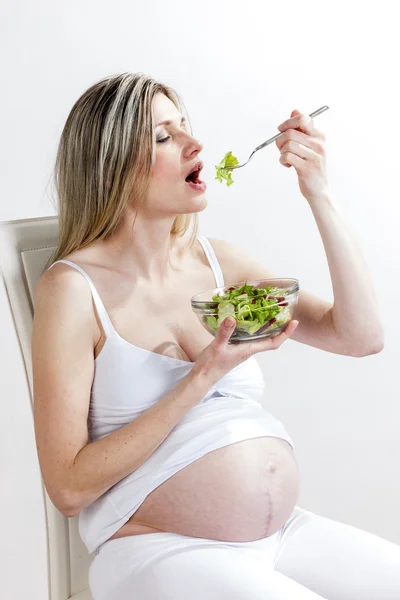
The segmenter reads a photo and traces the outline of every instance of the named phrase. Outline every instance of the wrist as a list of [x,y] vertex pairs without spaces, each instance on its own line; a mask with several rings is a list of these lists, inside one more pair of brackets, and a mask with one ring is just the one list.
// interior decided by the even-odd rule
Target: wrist
[[204,391],[206,394],[212,386],[216,383],[215,374],[215,368],[208,368],[202,364],[201,366],[195,363],[195,364],[188,375],[191,385],[198,389],[200,391]]
[[333,207],[335,206],[335,202],[333,196],[331,192],[327,190],[327,191],[323,192],[316,197],[312,199],[307,199],[308,202],[311,208],[323,206],[328,206]]

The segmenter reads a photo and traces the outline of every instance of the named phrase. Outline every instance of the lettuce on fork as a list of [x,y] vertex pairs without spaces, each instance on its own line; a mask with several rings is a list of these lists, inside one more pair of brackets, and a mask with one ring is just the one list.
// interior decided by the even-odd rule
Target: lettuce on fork
[[215,166],[216,170],[216,179],[222,182],[223,179],[225,179],[228,187],[234,183],[232,177],[232,170],[226,168],[239,164],[238,159],[233,155],[231,151],[229,151],[222,160],[219,165]]

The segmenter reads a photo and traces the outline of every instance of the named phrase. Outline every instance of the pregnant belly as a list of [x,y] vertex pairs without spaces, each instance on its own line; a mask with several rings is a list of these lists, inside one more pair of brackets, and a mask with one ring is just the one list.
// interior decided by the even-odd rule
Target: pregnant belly
[[119,537],[161,531],[225,541],[238,542],[252,541],[266,537],[278,531],[288,519],[296,503],[299,492],[299,477],[298,468],[290,445],[280,438],[261,437],[238,442],[211,452],[182,469],[150,493],[136,512],[109,540]]

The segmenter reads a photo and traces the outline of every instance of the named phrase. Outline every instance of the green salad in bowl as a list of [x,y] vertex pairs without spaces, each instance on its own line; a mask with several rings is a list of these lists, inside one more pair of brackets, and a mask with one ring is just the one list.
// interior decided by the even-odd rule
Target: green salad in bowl
[[293,319],[294,310],[297,304],[299,291],[299,283],[297,279],[289,278],[269,279],[243,282],[227,287],[216,288],[197,294],[191,298],[192,308],[206,329],[215,336],[224,319],[229,315],[236,319],[236,326],[229,342],[242,342],[276,336],[287,327],[288,323]]

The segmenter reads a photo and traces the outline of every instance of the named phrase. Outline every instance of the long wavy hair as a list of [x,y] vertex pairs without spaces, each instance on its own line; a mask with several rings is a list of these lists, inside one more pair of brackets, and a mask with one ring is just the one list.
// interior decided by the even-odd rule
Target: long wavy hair
[[[57,248],[44,268],[74,251],[88,246],[94,242],[110,237],[117,227],[129,202],[135,208],[139,207],[147,193],[154,154],[154,127],[152,111],[152,102],[155,95],[160,92],[167,96],[181,112],[185,111],[186,118],[190,122],[183,101],[175,90],[142,73],[124,73],[105,78],[94,84],[76,101],[69,114],[62,132],[57,153],[54,171],[54,180],[58,205],[59,229]],[[177,215],[172,225],[171,234],[180,237],[184,237],[192,224],[192,231],[188,244],[188,250],[194,245],[198,230],[198,213]]]

